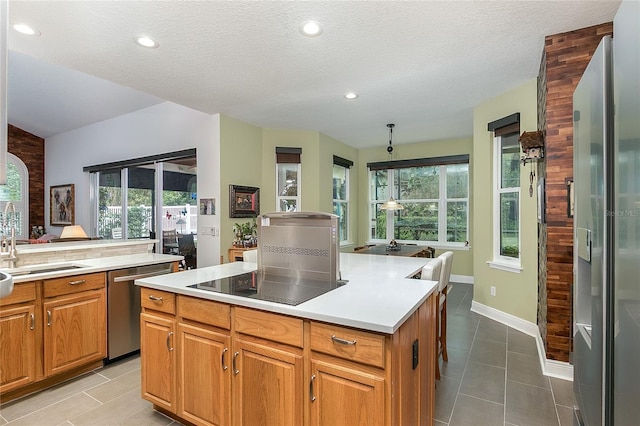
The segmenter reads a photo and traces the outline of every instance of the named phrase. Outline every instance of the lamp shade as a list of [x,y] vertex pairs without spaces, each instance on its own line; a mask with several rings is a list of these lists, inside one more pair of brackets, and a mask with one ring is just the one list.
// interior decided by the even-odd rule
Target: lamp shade
[[87,235],[83,228],[79,225],[75,225],[71,226],[65,226],[62,231],[60,239],[75,238],[84,238],[88,239]]
[[381,210],[402,210],[405,208],[392,197],[387,201],[387,202],[383,203],[380,207]]
[[179,218],[176,223],[176,224],[181,225],[186,224],[186,222],[183,218]]

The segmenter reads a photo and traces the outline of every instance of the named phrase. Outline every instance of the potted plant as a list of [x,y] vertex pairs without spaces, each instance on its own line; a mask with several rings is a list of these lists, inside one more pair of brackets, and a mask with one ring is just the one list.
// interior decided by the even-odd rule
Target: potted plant
[[255,217],[252,221],[239,224],[238,222],[233,225],[233,231],[235,235],[235,238],[232,244],[237,247],[253,247],[257,245],[257,225]]

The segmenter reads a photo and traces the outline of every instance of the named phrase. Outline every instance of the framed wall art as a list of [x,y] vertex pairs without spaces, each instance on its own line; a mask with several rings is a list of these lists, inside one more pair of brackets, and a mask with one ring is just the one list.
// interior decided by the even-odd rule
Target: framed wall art
[[50,224],[53,226],[66,226],[75,224],[75,201],[74,184],[65,184],[67,185],[50,186]]
[[239,218],[256,217],[260,214],[259,207],[259,188],[255,187],[241,186],[232,184],[230,187],[230,198],[229,202],[230,206],[230,211],[229,218]]

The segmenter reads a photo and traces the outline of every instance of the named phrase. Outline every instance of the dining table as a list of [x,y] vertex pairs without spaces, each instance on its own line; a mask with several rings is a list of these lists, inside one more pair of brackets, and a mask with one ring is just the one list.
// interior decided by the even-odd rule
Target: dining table
[[360,254],[386,255],[393,256],[418,257],[426,257],[428,258],[433,257],[433,249],[429,247],[410,244],[398,244],[394,249],[385,244],[377,244],[360,249],[354,252]]

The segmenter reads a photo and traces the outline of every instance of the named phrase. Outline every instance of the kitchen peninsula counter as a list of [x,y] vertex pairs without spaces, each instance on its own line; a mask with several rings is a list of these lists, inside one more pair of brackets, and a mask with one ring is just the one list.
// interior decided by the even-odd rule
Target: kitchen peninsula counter
[[420,271],[426,260],[418,258],[366,255],[360,254],[342,253],[340,259],[341,277],[349,283],[295,306],[288,305],[192,288],[187,286],[253,271],[258,267],[255,263],[237,262],[181,272],[177,274],[147,278],[135,281],[137,285],[154,289],[282,314],[383,333],[394,334],[405,321],[436,289],[437,282],[409,278]]

